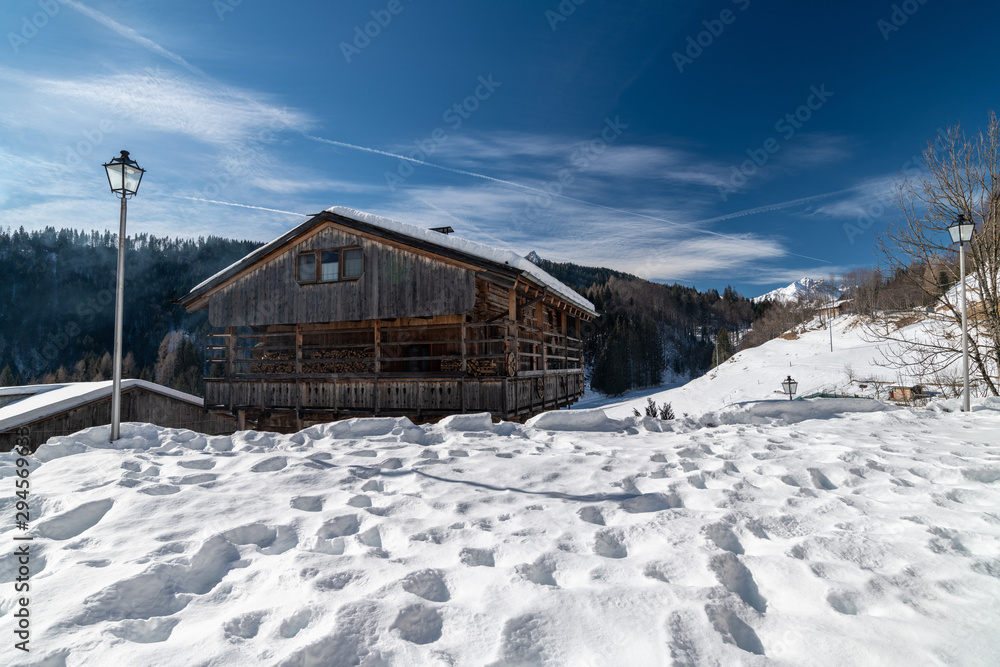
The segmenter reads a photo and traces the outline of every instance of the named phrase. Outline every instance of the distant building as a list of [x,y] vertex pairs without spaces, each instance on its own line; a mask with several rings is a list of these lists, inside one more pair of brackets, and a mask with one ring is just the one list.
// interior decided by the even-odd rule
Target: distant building
[[338,208],[320,213],[194,288],[178,302],[190,311],[208,309],[210,323],[222,329],[208,346],[209,370],[205,390],[205,405],[262,429],[291,431],[310,424],[363,415],[394,415],[426,420],[453,413],[488,412],[498,419],[522,419],[542,411],[570,405],[585,392],[582,325],[596,316],[593,304],[518,254],[450,236],[448,227],[429,230],[348,209]]
[[[53,436],[68,435],[87,428],[111,424],[111,403],[112,381],[0,387],[0,451],[11,451],[18,433],[25,433],[33,450]],[[233,433],[236,429],[235,419],[209,413],[204,407],[202,399],[146,381],[127,379],[122,381],[121,421],[151,423],[165,427],[189,429],[212,435]]]

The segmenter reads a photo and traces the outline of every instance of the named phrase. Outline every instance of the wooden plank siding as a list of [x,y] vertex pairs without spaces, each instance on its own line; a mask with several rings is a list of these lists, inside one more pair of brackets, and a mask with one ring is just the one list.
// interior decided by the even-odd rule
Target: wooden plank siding
[[[209,299],[209,320],[215,326],[256,326],[280,324],[339,322],[467,313],[476,306],[476,272],[420,253],[400,248],[331,226],[324,226],[296,242],[283,252],[214,292]],[[359,245],[364,255],[363,274],[359,279],[301,285],[296,281],[295,264],[297,256],[304,251]]]

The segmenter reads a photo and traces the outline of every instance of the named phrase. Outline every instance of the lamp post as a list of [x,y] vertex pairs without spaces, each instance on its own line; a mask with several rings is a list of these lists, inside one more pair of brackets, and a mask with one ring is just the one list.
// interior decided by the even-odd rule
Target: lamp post
[[797,391],[797,381],[793,380],[790,375],[781,383],[784,393],[789,394],[789,400],[793,400],[793,396]]
[[962,319],[963,374],[963,405],[962,409],[965,413],[970,411],[969,367],[966,290],[965,261],[964,244],[971,241],[975,227],[975,223],[967,218],[964,214],[959,214],[957,219],[948,229],[952,242],[959,245],[961,292],[960,304]]
[[119,157],[115,157],[108,163],[102,165],[106,170],[112,192],[121,199],[120,220],[120,229],[118,239],[118,250],[113,375],[113,382],[110,442],[116,441],[120,435],[122,349],[124,274],[127,199],[136,194],[145,170],[141,169],[135,161],[130,159],[128,151],[122,150]]

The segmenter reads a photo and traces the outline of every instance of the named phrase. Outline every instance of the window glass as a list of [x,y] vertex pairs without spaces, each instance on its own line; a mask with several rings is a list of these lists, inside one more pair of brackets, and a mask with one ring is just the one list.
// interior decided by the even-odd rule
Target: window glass
[[339,279],[339,250],[327,250],[321,252],[321,281],[335,281]]
[[355,248],[351,249],[347,249],[343,251],[344,257],[344,272],[343,274],[345,278],[356,278],[361,276],[363,271],[363,257],[361,248]]
[[314,253],[305,253],[298,256],[298,280],[302,282],[310,282],[316,280],[316,257]]

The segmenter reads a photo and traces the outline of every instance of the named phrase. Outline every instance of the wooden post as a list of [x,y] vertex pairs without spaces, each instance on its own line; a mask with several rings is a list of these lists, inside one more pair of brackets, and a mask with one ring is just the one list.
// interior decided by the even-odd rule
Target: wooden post
[[461,362],[460,369],[463,376],[467,373],[467,361],[466,342],[467,338],[466,327],[466,323],[463,321],[460,326],[461,356]]
[[300,376],[302,372],[302,360],[303,352],[302,348],[303,342],[303,336],[300,323],[296,323],[295,328],[295,396],[296,422],[297,430],[302,430],[301,409],[301,405],[302,401],[301,396],[302,390],[300,382]]
[[374,416],[379,416],[379,385],[380,363],[380,351],[381,335],[379,321],[375,320],[373,326],[374,354],[374,368],[373,407]]
[[234,327],[226,327],[227,336],[226,351],[226,378],[228,385],[228,406],[231,410],[234,404],[233,397],[234,392],[232,378],[234,365],[233,364],[235,353],[236,333],[238,328]]
[[561,333],[563,337],[563,368],[564,370],[568,369],[569,364],[568,360],[569,354],[568,331],[567,316],[565,311],[560,311],[560,323]]
[[541,343],[541,351],[540,368],[537,370],[548,370],[547,363],[547,348],[545,340],[546,336],[546,331],[544,317],[544,306],[542,301],[537,302],[537,323],[540,331]]

